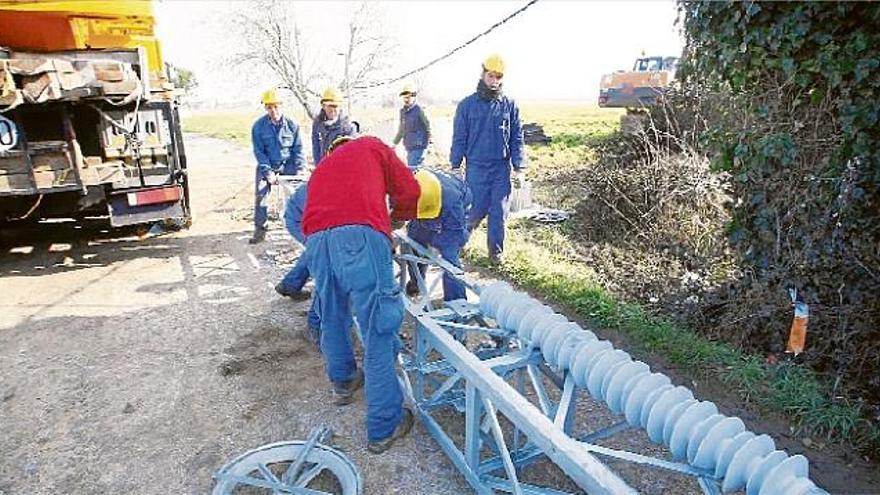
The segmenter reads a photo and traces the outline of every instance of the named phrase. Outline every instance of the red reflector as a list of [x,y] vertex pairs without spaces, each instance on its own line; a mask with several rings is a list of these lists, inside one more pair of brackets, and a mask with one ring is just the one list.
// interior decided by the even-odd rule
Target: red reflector
[[127,193],[127,197],[129,206],[139,206],[144,205],[178,201],[181,196],[179,187],[175,186],[163,188],[155,189]]

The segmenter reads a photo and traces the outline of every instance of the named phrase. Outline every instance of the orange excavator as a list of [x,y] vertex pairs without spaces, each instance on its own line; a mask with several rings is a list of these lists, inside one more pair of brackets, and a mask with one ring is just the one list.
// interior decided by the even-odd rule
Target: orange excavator
[[186,161],[178,113],[178,91],[170,84],[158,40],[154,36],[153,3],[149,0],[110,0],[51,1],[0,0],[0,229],[5,222],[60,217],[68,218],[107,217],[113,227],[167,220],[176,225],[189,226],[190,214]]
[[598,100],[599,107],[616,108],[641,109],[655,105],[662,97],[665,89],[674,81],[678,58],[669,56],[655,56],[637,58],[631,71],[618,71],[603,75],[600,81],[600,92]]

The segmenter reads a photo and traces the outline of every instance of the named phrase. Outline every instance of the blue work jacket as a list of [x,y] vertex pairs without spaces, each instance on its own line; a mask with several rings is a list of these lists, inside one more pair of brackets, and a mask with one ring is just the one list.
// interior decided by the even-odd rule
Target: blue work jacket
[[396,146],[402,139],[406,150],[423,149],[427,147],[430,139],[430,126],[422,108],[415,103],[407,107],[400,108],[400,121],[398,133],[393,142]]
[[306,240],[302,230],[302,220],[306,205],[307,193],[307,182],[298,187],[294,193],[288,199],[285,209],[284,217],[285,221],[285,226],[290,233],[299,243],[304,245]]
[[450,242],[465,242],[468,236],[467,217],[470,210],[473,198],[469,186],[459,178],[435,171],[430,171],[439,179],[441,186],[441,210],[439,216],[435,219],[413,220],[409,222],[409,229],[417,229],[431,231],[436,234],[435,243]]
[[454,120],[452,144],[450,154],[450,162],[453,168],[458,168],[464,159],[470,164],[477,162],[496,162],[500,160],[508,160],[515,170],[524,169],[523,156],[523,136],[518,108],[515,102],[503,95],[491,100],[484,100],[476,92],[460,102],[457,107]]
[[298,124],[284,115],[277,124],[272,122],[268,115],[264,115],[255,122],[252,128],[252,141],[253,151],[257,164],[258,170],[265,174],[274,169],[286,175],[295,175],[300,169],[304,162],[304,154]]

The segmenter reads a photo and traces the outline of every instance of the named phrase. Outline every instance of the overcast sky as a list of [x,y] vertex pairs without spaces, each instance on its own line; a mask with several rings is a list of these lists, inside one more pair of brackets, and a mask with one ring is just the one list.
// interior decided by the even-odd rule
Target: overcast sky
[[[505,93],[522,100],[571,100],[592,103],[596,101],[599,77],[604,73],[629,67],[639,54],[679,55],[682,44],[680,33],[674,23],[677,12],[673,1],[577,1],[541,0],[526,11],[478,41],[428,70],[421,77],[424,93],[441,100],[459,99],[474,90],[483,57],[497,51],[506,59]],[[227,21],[233,11],[243,5],[242,1],[162,0],[156,5],[157,31],[162,42],[166,61],[189,68],[196,73],[203,96],[224,100],[228,95],[257,99],[261,89],[274,82],[271,76],[244,81],[242,76],[231,68],[218,65],[224,53],[231,48]],[[399,75],[444,53],[480,32],[524,5],[525,1],[462,1],[379,1],[388,35],[394,38],[398,46],[390,74]],[[303,2],[294,3],[300,23],[316,53],[324,53],[329,72],[341,72],[340,57],[334,55],[345,45],[347,20],[360,2]],[[394,84],[388,91],[394,94],[400,89]]]

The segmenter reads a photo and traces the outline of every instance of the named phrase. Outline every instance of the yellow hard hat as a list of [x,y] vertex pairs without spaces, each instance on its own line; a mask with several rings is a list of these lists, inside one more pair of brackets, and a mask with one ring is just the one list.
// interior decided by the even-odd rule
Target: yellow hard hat
[[334,139],[328,148],[328,154],[332,152],[340,146],[354,139],[353,137],[346,135],[344,136],[340,136]]
[[403,96],[408,94],[415,95],[417,94],[415,87],[412,83],[406,83],[402,88],[399,94],[399,96]]
[[504,61],[502,57],[498,54],[492,54],[487,57],[483,63],[483,69],[487,71],[496,72],[500,74],[504,74],[506,66]]
[[439,180],[432,172],[425,170],[418,170],[415,174],[415,178],[419,184],[420,188],[420,194],[417,209],[417,219],[436,219],[440,214],[442,203],[441,185]]
[[320,100],[321,104],[329,103],[339,105],[341,102],[341,98],[338,92],[335,88],[329,87],[324,90],[324,91]]
[[277,89],[273,87],[263,92],[261,99],[263,105],[278,104],[282,103],[277,93]]

